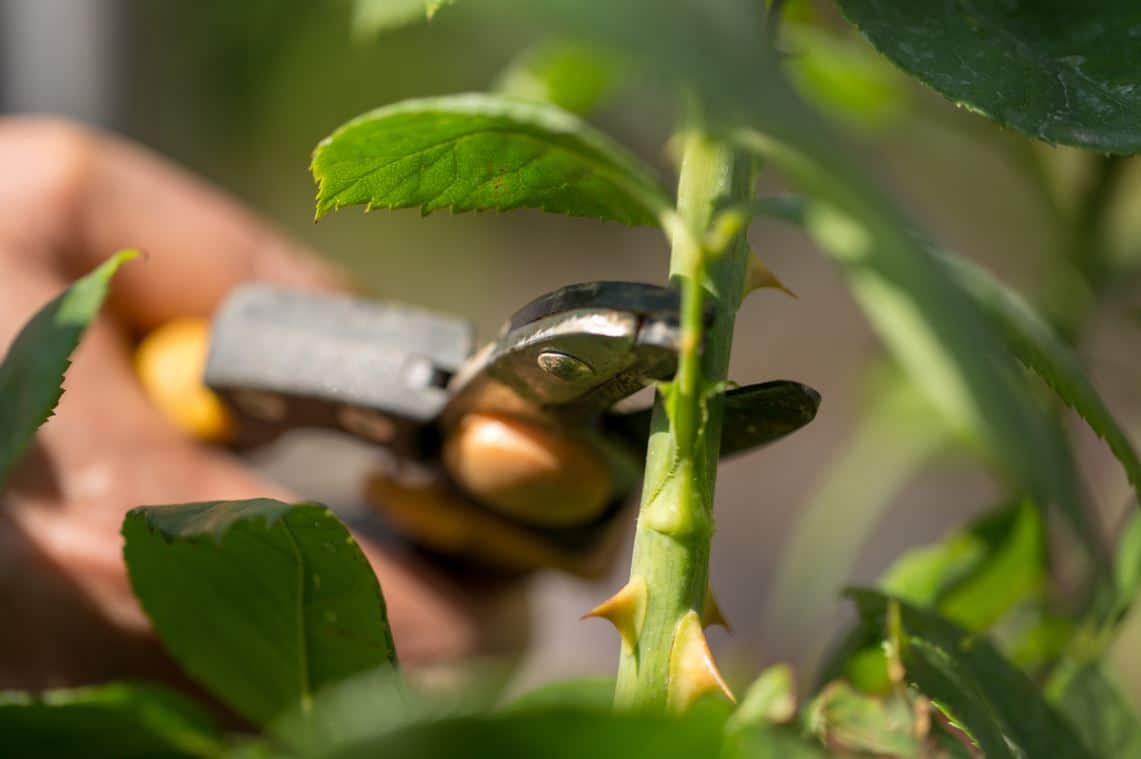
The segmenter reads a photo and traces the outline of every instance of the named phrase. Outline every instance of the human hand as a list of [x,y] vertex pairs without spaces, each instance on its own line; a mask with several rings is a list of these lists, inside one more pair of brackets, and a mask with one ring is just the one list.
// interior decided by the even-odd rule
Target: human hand
[[[0,688],[39,688],[127,677],[172,677],[173,667],[149,632],[147,621],[131,595],[122,559],[119,528],[124,512],[135,505],[271,496],[285,500],[300,499],[252,472],[225,451],[201,445],[183,434],[151,406],[130,366],[132,338],[177,317],[208,316],[236,283],[256,279],[296,287],[339,289],[348,286],[345,277],[270,229],[228,198],[138,147],[57,121],[0,119],[0,346],[7,346],[30,316],[74,279],[121,247],[142,248],[147,257],[124,268],[115,279],[105,312],[92,325],[75,356],[56,415],[42,429],[0,496]],[[525,611],[519,586],[486,585],[476,588],[419,561],[361,539],[384,590],[398,649],[405,664],[446,662],[466,655],[518,650],[526,635]]]

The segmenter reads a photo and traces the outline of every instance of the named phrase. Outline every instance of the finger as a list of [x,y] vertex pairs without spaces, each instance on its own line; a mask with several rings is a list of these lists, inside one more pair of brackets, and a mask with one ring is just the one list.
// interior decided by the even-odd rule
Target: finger
[[142,248],[147,260],[124,269],[113,288],[115,310],[134,327],[144,331],[178,316],[209,315],[236,284],[257,279],[303,288],[338,289],[350,286],[347,277],[310,251],[286,239],[231,198],[148,151],[115,138],[60,123],[27,119],[0,120],[0,164],[6,167],[0,186],[0,202],[6,210],[6,222],[0,222],[0,231],[24,249],[47,255],[69,278],[88,270],[119,248]]

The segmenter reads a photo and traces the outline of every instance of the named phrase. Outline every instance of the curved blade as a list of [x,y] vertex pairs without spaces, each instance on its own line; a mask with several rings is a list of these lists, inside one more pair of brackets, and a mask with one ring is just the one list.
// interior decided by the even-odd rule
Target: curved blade
[[[792,381],[778,380],[728,390],[724,395],[724,418],[721,440],[721,456],[725,457],[745,452],[771,443],[805,426],[815,418],[821,399],[819,393],[807,385]],[[608,415],[606,425],[643,451],[647,445],[652,409],[648,408],[629,413]]]

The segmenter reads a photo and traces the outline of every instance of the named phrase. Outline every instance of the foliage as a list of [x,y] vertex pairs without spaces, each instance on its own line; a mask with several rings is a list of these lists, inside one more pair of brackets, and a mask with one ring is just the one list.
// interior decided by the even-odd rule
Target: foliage
[[89,324],[96,316],[106,295],[110,280],[123,263],[137,255],[134,251],[124,251],[116,254],[43,307],[23,329],[10,346],[0,366],[0,487],[4,482],[36,431],[51,415],[63,392],[62,383],[72,354]]
[[[346,527],[324,506],[263,500],[137,507],[124,519],[125,557],[135,593],[170,654],[193,680],[265,733],[256,742],[228,743],[191,706],[163,691],[121,684],[91,691],[6,695],[0,705],[0,748],[54,739],[64,751],[88,743],[109,755],[354,757],[448,755],[819,757],[832,756],[1129,757],[1141,746],[1137,716],[1106,670],[1101,656],[1141,587],[1141,517],[1132,519],[1113,560],[1102,547],[1058,411],[1068,405],[1107,443],[1136,492],[1141,466],[1128,436],[1083,370],[1069,330],[1059,332],[1026,300],[969,262],[939,250],[869,177],[834,126],[799,99],[794,86],[827,109],[874,115],[865,125],[902,117],[891,74],[809,22],[787,33],[800,52],[784,62],[773,47],[780,2],[764,14],[749,1],[489,0],[481,7],[513,23],[538,25],[548,43],[517,58],[499,81],[500,93],[443,96],[388,105],[348,122],[316,147],[317,217],[342,207],[467,211],[527,209],[661,227],[671,247],[670,276],[682,297],[677,377],[658,388],[630,583],[604,607],[624,638],[618,678],[554,684],[500,708],[491,692],[422,693],[400,673],[378,581]],[[869,405],[852,443],[821,488],[781,581],[786,592],[828,596],[796,580],[811,575],[811,551],[835,553],[849,564],[891,498],[956,435],[999,473],[1004,503],[941,541],[903,555],[873,590],[851,590],[861,619],[831,655],[816,689],[799,701],[791,670],[779,665],[765,671],[733,707],[704,638],[714,481],[734,316],[756,268],[744,234],[754,212],[798,221],[837,268],[899,369]],[[1054,4],[983,4],[840,0],[843,11],[896,65],[971,109],[1042,139],[1122,152],[1141,149],[1137,47],[1129,43],[1141,13],[1116,0],[1077,10]],[[6,474],[57,401],[67,360],[102,299],[122,253],[42,310],[17,339],[0,369],[0,477]],[[619,84],[648,84],[680,106],[676,199],[661,188],[656,172],[582,118]],[[1060,507],[1098,569],[1082,581],[1077,604],[1058,605],[1048,508]],[[357,1],[358,27],[372,32],[429,17],[443,4],[437,0]],[[757,167],[764,161],[803,194],[801,198],[756,199]],[[850,505],[835,552],[814,537]],[[1073,230],[1079,249],[1099,232],[1080,219]]]

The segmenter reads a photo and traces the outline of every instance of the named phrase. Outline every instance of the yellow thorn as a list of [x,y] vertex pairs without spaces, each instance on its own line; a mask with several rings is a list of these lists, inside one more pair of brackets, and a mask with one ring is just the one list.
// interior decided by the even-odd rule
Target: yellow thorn
[[761,260],[755,253],[750,253],[745,292],[747,294],[756,290],[766,288],[779,290],[796,299],[796,294],[784,285],[779,279]]
[[667,703],[670,710],[676,713],[684,712],[703,696],[719,691],[733,704],[737,701],[722,677],[714,661],[703,632],[701,620],[696,611],[690,610],[679,622],[671,653]]
[[718,625],[724,628],[728,632],[732,632],[731,627],[725,618],[721,610],[711,587],[707,585],[703,605],[701,616],[701,622],[704,627],[716,626]]
[[621,589],[611,597],[583,616],[582,619],[593,617],[605,619],[611,622],[620,634],[624,649],[632,652],[640,635],[646,611],[647,585],[641,576],[633,578]]

